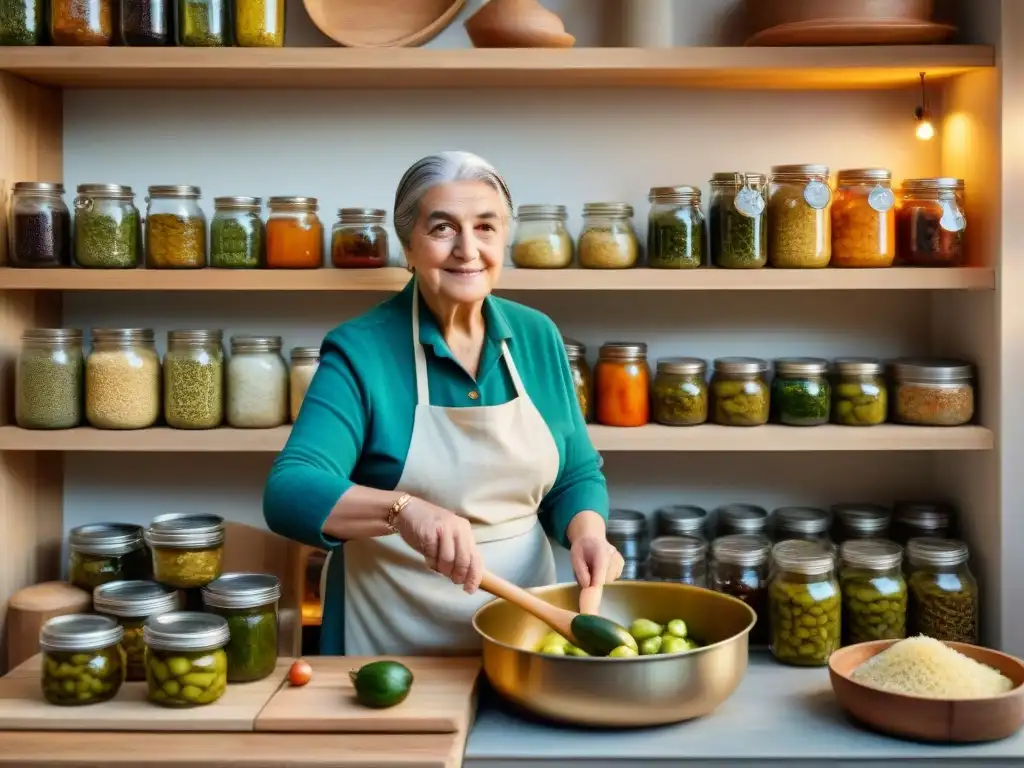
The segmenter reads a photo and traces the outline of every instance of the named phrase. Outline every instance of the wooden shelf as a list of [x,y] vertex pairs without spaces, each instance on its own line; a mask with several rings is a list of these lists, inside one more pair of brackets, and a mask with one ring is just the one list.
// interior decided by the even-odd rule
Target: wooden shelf
[[114,48],[0,48],[0,70],[42,85],[75,88],[374,88],[431,88],[698,87],[760,89],[818,89],[895,88],[917,84],[920,72],[926,71],[930,81],[995,65],[994,49],[989,46],[922,45],[918,46],[812,47],[805,48],[685,47],[663,50],[620,48],[443,50],[418,48],[402,49],[290,48],[276,49]]
[[[710,425],[688,428],[678,428],[651,425],[641,428],[628,429],[594,426],[589,428],[595,447],[602,452],[789,452],[812,451],[980,451],[993,449],[994,439],[991,430],[976,426],[952,428],[911,427],[896,425],[861,428],[828,425],[810,428],[799,428],[771,425],[755,428],[733,428]],[[135,431],[110,431],[87,428],[59,431],[32,431],[0,426],[0,451],[139,452],[218,452],[263,453],[281,451],[290,432],[290,427],[263,430],[220,429],[197,431],[157,428]]]
[[[921,268],[789,270],[775,269],[745,270],[708,269],[692,270],[665,270],[643,269],[619,270],[522,270],[506,267],[497,290],[503,291],[687,291],[730,290],[738,291],[839,290],[994,290],[995,281],[994,269],[982,268],[925,269]],[[406,285],[410,274],[403,268],[344,270],[333,269],[303,270],[154,270],[26,269],[0,268],[0,290],[111,291],[397,291]]]

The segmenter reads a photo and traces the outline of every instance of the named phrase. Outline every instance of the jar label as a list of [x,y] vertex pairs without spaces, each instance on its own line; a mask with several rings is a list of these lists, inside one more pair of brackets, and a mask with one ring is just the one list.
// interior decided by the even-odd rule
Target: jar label
[[966,218],[954,201],[948,200],[941,201],[942,214],[940,220],[940,227],[948,232],[955,233],[963,231],[966,227]]
[[737,212],[746,217],[751,218],[757,218],[765,211],[765,201],[762,195],[749,186],[745,186],[738,191],[734,199],[734,206]]
[[805,185],[803,196],[806,203],[812,208],[819,210],[826,208],[831,200],[831,191],[827,184],[817,180],[812,180]]
[[868,202],[871,208],[881,213],[886,213],[894,207],[895,203],[895,197],[891,189],[885,187],[877,186],[868,194]]

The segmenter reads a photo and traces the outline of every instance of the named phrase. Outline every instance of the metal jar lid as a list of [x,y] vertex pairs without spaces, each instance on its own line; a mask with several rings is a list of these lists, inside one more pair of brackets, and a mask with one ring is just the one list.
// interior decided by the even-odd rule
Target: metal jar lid
[[122,617],[145,617],[177,610],[181,603],[181,595],[176,591],[167,589],[154,581],[127,580],[110,582],[95,588],[93,592],[93,605],[96,612]]
[[880,360],[874,358],[860,357],[850,357],[848,358],[839,358],[834,361],[833,366],[836,373],[840,376],[872,376],[884,374],[884,367]]
[[665,535],[690,536],[706,538],[707,511],[700,507],[689,505],[672,505],[657,509],[655,514],[657,531],[659,535]]
[[878,539],[864,539],[845,542],[840,549],[840,557],[844,565],[872,570],[887,570],[900,566],[903,558],[903,548],[894,542]]
[[381,224],[385,222],[387,213],[384,209],[372,208],[341,208],[338,212],[338,218],[340,223],[345,224]]
[[704,539],[688,536],[661,536],[651,541],[650,554],[652,560],[660,563],[688,565],[700,562],[705,559],[708,546]]
[[771,551],[771,544],[766,537],[754,534],[735,534],[716,538],[712,544],[712,557],[715,561],[731,565],[742,566],[758,566],[767,562]]
[[845,169],[837,171],[837,186],[841,186],[849,184],[886,183],[891,183],[892,177],[892,172],[886,169],[878,168],[862,168],[858,169]]
[[758,172],[715,172],[710,179],[711,186],[721,186],[764,185],[767,180],[766,175]]
[[143,626],[143,640],[146,645],[156,650],[177,652],[196,651],[208,651],[221,648],[226,645],[230,637],[228,622],[221,616],[209,613],[185,611],[176,611],[149,617]]
[[782,165],[776,165],[771,167],[771,176],[786,179],[818,179],[828,177],[830,170],[828,166],[817,164],[786,164]]
[[956,360],[934,359],[901,358],[890,362],[890,370],[894,379],[898,381],[939,382],[970,381],[974,374],[974,366],[967,362]]
[[145,535],[146,542],[152,547],[162,547],[176,549],[200,549],[220,546],[225,540],[224,519],[218,516],[210,514],[173,513],[153,518]]
[[209,607],[225,609],[247,609],[260,607],[277,602],[281,595],[280,581],[274,575],[253,573],[230,573],[223,575],[207,585],[201,591],[203,603]]
[[148,193],[150,197],[176,198],[198,198],[202,195],[200,187],[191,185],[153,185],[148,188]]
[[669,187],[654,187],[649,190],[649,201],[654,204],[678,204],[682,205],[691,204],[700,204],[702,194],[699,188],[687,185]]
[[828,370],[828,361],[820,358],[806,357],[796,357],[792,358],[780,358],[775,361],[775,374],[781,377],[824,376]]
[[523,221],[566,221],[568,214],[566,206],[562,205],[538,204],[523,204],[518,207],[517,219]]
[[606,525],[608,535],[627,537],[640,535],[647,532],[648,525],[646,517],[639,511],[627,509],[611,509]]
[[908,501],[897,501],[894,505],[893,519],[903,525],[925,531],[936,531],[951,528],[955,517],[955,512],[951,505],[941,503]]
[[279,336],[232,336],[230,342],[232,353],[280,352],[282,346],[282,338]]
[[63,183],[51,182],[20,181],[13,184],[13,191],[15,194],[22,193],[32,193],[63,194],[65,190]]
[[586,346],[582,342],[563,336],[562,338],[564,347],[569,360],[576,360],[583,359],[586,354]]
[[22,342],[33,343],[62,344],[81,344],[83,336],[82,331],[78,329],[48,328],[34,328],[24,330],[22,334]]
[[583,214],[586,217],[630,218],[634,215],[634,210],[632,206],[625,203],[592,202],[585,203]]
[[719,521],[719,525],[741,533],[761,533],[767,525],[768,515],[767,511],[760,506],[749,504],[729,504],[718,508],[715,514]]
[[832,514],[844,530],[864,536],[875,534],[882,534],[887,531],[891,523],[892,516],[889,510],[881,505],[865,503],[842,503],[833,505],[831,509]]
[[965,187],[965,183],[963,179],[951,177],[935,177],[933,178],[926,178],[904,179],[901,183],[901,187],[906,191],[963,191]]
[[657,372],[669,374],[697,376],[702,376],[706,374],[707,364],[705,360],[699,358],[687,357],[675,357],[671,358],[662,358],[657,361]]
[[76,652],[83,652],[99,650],[117,644],[122,640],[124,632],[123,627],[110,617],[93,614],[72,614],[51,618],[40,629],[39,646],[42,651],[55,652],[65,651]]
[[819,508],[799,506],[789,506],[776,509],[773,514],[776,530],[781,532],[811,535],[820,535],[827,532],[831,524],[831,518],[828,512]]
[[282,210],[315,211],[318,209],[318,199],[313,197],[293,196],[276,196],[268,198],[268,207],[272,210]]
[[772,557],[777,570],[811,576],[826,575],[834,570],[834,554],[823,545],[817,542],[798,540],[786,540],[775,545],[772,549]]
[[134,194],[132,187],[123,185],[104,183],[84,183],[77,186],[77,193],[85,197],[91,197],[109,199],[130,200],[134,198]]
[[599,357],[604,359],[613,360],[634,361],[646,359],[647,351],[647,347],[646,343],[638,342],[607,342],[600,347],[599,352]]
[[262,206],[262,199],[258,197],[237,196],[214,197],[214,202],[215,210],[241,210],[260,209]]
[[156,335],[152,329],[144,328],[125,328],[121,329],[95,328],[90,331],[94,343],[141,344],[154,344]]
[[769,369],[769,365],[767,361],[762,359],[749,357],[726,357],[715,359],[713,363],[715,371],[725,375],[752,375],[766,373]]
[[308,361],[318,361],[320,358],[320,347],[294,347],[291,351],[290,356],[291,362]]
[[167,337],[168,346],[180,344],[185,345],[199,345],[214,344],[221,345],[223,338],[223,332],[220,330],[176,330],[168,332]]
[[143,528],[137,525],[118,523],[96,523],[75,527],[69,533],[69,549],[73,552],[101,556],[122,556],[143,548]]
[[919,538],[913,538],[907,543],[906,554],[911,566],[940,567],[946,567],[959,565],[968,561],[969,557],[969,548],[965,542],[953,539]]

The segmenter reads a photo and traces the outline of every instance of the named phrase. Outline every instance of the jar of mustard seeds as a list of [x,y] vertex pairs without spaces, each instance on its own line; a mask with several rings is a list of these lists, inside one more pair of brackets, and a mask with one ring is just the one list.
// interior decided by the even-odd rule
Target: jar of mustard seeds
[[148,192],[145,231],[146,267],[155,269],[202,268],[207,266],[206,239],[206,217],[199,203],[201,192],[199,187],[188,185],[158,185],[149,187]]

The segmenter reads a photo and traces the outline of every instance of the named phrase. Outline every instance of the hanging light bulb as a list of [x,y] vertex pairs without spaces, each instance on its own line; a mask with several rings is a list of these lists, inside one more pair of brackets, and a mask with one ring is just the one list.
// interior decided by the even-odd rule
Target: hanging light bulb
[[927,96],[925,86],[925,72],[920,73],[921,91],[921,97],[919,106],[915,110],[916,129],[915,134],[919,140],[926,141],[931,140],[935,134],[935,130],[931,118],[931,114],[927,106]]

